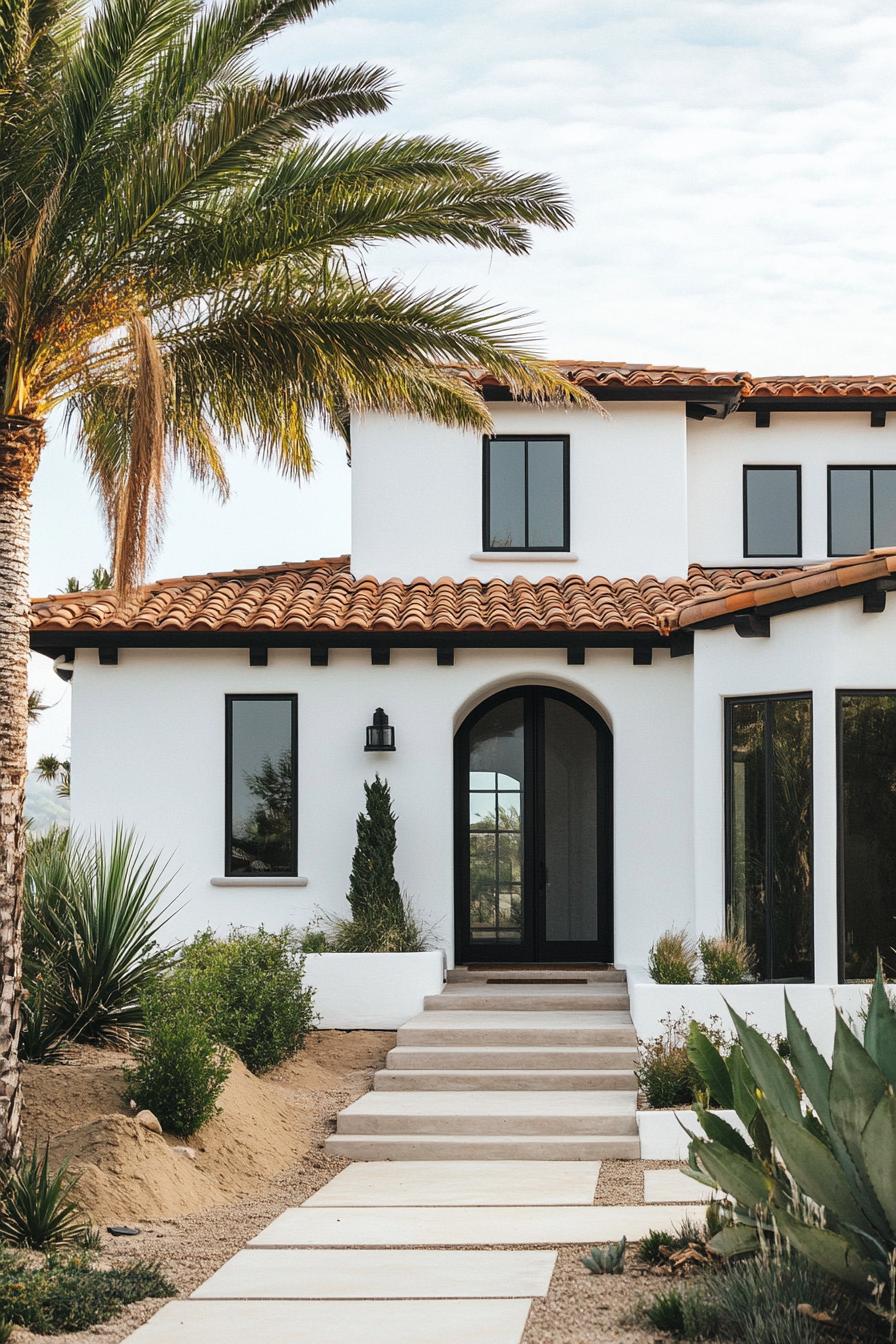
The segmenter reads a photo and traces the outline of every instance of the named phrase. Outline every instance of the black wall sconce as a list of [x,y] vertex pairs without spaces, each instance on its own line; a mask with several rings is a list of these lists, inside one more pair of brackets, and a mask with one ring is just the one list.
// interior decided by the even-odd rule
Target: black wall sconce
[[390,726],[388,716],[380,706],[374,712],[372,724],[366,728],[366,740],[364,750],[377,752],[388,751],[395,751],[395,732],[394,727]]

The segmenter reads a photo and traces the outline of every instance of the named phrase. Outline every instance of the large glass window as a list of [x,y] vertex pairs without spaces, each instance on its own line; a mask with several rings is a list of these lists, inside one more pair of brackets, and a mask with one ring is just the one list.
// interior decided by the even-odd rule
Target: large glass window
[[727,895],[729,928],[742,935],[754,951],[758,978],[767,981],[805,981],[813,978],[811,697],[797,696],[726,701],[727,809]]
[[896,466],[881,467],[828,467],[828,551],[830,555],[858,555],[874,548],[896,546]]
[[296,696],[234,695],[226,698],[226,875],[295,875],[297,871],[297,709]]
[[801,474],[799,466],[745,466],[743,475],[744,553],[745,557],[799,557],[802,550],[801,527]]
[[844,980],[868,980],[874,975],[878,950],[890,979],[896,974],[896,750],[896,692],[843,692],[838,695],[839,761],[838,798],[839,820],[839,871],[842,975]]
[[483,491],[484,495],[483,550],[569,550],[569,441],[567,436],[497,436],[484,439]]

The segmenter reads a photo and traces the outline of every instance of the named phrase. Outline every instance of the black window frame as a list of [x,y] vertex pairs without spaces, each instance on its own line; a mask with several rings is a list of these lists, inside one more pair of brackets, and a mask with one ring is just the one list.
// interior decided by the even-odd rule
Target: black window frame
[[233,706],[235,702],[254,701],[280,701],[289,703],[291,712],[290,733],[290,748],[293,760],[293,772],[291,796],[291,818],[290,835],[291,863],[288,870],[258,875],[274,879],[298,876],[298,697],[296,693],[229,693],[225,695],[225,831],[224,835],[225,851],[224,863],[225,877],[251,878],[251,874],[233,871],[232,860],[233,800],[232,788],[233,776]]
[[[482,552],[511,554],[528,552],[561,554],[570,550],[570,436],[566,434],[549,434],[508,433],[504,434],[483,435],[482,472]],[[493,442],[521,442],[525,443],[524,490],[525,526],[526,544],[502,547],[490,544],[490,447]],[[563,449],[563,544],[557,546],[529,545],[528,446],[529,442],[561,442]]]
[[843,725],[842,700],[849,697],[891,697],[896,701],[896,687],[886,688],[854,688],[844,687],[835,689],[835,759],[836,827],[836,898],[838,982],[842,984],[865,983],[861,981],[846,980],[845,969],[846,914],[845,905],[845,827],[843,787]]
[[874,536],[874,473],[878,471],[896,472],[896,464],[888,463],[878,464],[856,463],[834,463],[827,466],[827,553],[830,558],[844,557],[863,553],[850,551],[846,552],[835,552],[832,548],[832,498],[831,483],[833,473],[841,471],[865,471],[869,473],[869,516],[868,520],[870,541],[868,549],[874,549],[876,544]]
[[[775,558],[798,559],[802,557],[803,550],[802,503],[802,464],[756,463],[743,463],[742,473],[743,556],[747,559],[771,559]],[[749,516],[747,483],[749,471],[776,471],[796,473],[797,539],[797,547],[796,551],[754,552],[748,549],[749,535]]]
[[[813,915],[812,972],[810,979],[778,981],[768,978],[759,983],[815,983],[816,958],[814,924],[815,912],[815,824],[814,807],[815,771],[814,750],[814,693],[809,691],[724,696],[724,780],[723,797],[724,813],[725,905],[726,931],[730,926],[733,847],[732,820],[733,785],[733,707],[740,704],[762,704],[764,708],[764,741],[767,745],[771,737],[770,717],[772,704],[781,701],[807,701],[809,705],[809,761],[810,783],[809,808],[809,855],[810,871],[809,894]],[[772,816],[774,796],[773,781],[773,752],[764,750],[765,791],[766,863],[766,892],[773,890],[773,873],[774,847],[771,838],[773,831]],[[768,967],[774,968],[774,929],[767,905],[765,923],[765,956]]]

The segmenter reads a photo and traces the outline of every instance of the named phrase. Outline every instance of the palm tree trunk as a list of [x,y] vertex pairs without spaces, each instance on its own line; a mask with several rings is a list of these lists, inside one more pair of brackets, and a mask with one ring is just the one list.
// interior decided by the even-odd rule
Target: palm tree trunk
[[30,616],[29,591],[30,488],[46,435],[41,421],[0,415],[0,1167],[17,1160],[20,1149],[20,1068],[18,1054],[21,1021],[22,909],[25,851],[24,796],[27,767],[26,747],[28,714],[27,685]]

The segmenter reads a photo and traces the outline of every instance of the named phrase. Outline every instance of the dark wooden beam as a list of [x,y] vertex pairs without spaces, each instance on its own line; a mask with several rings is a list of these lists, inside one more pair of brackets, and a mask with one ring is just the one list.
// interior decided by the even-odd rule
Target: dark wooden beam
[[390,664],[391,652],[390,646],[386,645],[375,645],[371,647],[371,664],[375,666],[387,666]]
[[755,413],[755,426],[757,429],[770,427],[771,419],[771,412],[767,409],[757,409]]
[[734,626],[737,634],[743,638],[770,638],[770,619],[768,615],[754,612],[743,612],[734,616]]
[[686,404],[686,417],[694,420],[701,421],[707,418],[719,418],[719,411],[714,407],[703,404],[690,402]]
[[329,649],[326,645],[320,644],[314,644],[310,646],[309,655],[309,659],[311,667],[324,667],[328,666],[329,656]]
[[883,428],[886,426],[887,412],[885,408],[873,408],[870,413],[870,426],[873,428]]
[[863,612],[866,614],[875,614],[884,612],[886,607],[887,591],[885,588],[875,588],[863,594]]
[[585,650],[584,646],[578,645],[571,645],[567,647],[567,665],[584,665],[585,661]]
[[253,667],[264,667],[268,666],[268,648],[263,645],[250,645],[249,650],[249,664]]
[[453,666],[455,659],[455,652],[453,646],[441,645],[436,649],[437,657],[437,666]]
[[670,658],[676,658],[688,656],[692,656],[694,652],[694,632],[690,630],[672,632],[671,636],[670,653]]
[[105,666],[117,666],[119,660],[118,655],[119,651],[117,646],[101,646],[98,651],[100,665]]
[[638,666],[648,666],[652,664],[653,648],[649,645],[635,645],[633,648],[632,657],[633,665]]

